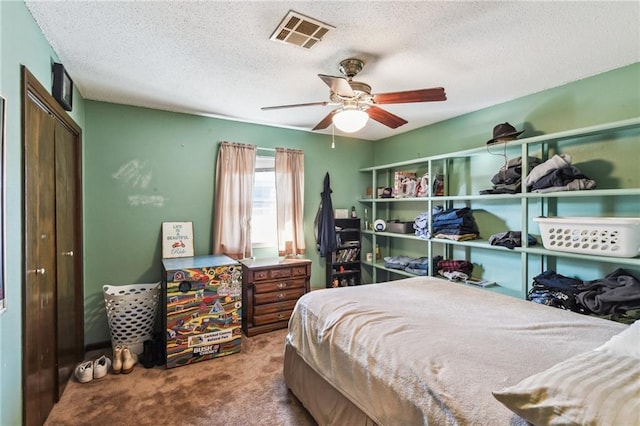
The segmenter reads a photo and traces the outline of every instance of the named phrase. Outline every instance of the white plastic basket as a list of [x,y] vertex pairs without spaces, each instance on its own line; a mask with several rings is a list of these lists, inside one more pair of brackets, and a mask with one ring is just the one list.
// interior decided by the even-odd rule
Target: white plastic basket
[[636,257],[640,252],[640,218],[587,217],[539,217],[532,219],[539,224],[544,247],[549,250],[617,257]]
[[118,344],[128,346],[131,351],[139,355],[143,352],[144,341],[152,338],[160,294],[161,282],[148,284],[136,284],[116,286],[104,285],[103,290],[105,303],[112,343],[114,347]]

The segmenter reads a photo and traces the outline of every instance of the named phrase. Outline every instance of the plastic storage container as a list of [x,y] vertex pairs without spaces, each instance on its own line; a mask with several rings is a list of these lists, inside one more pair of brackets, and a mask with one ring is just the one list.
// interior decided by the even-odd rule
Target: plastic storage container
[[388,232],[405,234],[414,233],[414,227],[413,229],[414,221],[408,222],[394,221],[386,222],[386,229]]
[[114,347],[118,344],[128,346],[131,351],[139,355],[143,352],[144,341],[152,339],[160,294],[161,282],[149,284],[136,284],[116,286],[104,285],[103,290],[105,303],[112,343]]
[[615,257],[634,257],[640,255],[640,218],[587,217],[539,217],[532,219],[539,224],[544,247],[549,250]]

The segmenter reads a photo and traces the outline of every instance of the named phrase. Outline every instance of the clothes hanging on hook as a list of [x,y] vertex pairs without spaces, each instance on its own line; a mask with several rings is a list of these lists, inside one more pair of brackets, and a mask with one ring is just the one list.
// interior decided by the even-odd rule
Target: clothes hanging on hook
[[314,222],[316,229],[316,238],[317,248],[321,257],[331,256],[332,252],[336,251],[337,247],[334,213],[332,203],[331,195],[332,191],[330,185],[330,177],[328,171],[324,177],[323,190],[321,194],[321,202]]

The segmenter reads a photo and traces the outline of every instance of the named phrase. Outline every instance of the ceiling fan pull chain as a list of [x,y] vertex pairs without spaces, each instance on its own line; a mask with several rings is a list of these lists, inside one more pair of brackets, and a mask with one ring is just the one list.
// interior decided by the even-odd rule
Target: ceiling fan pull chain
[[331,126],[332,128],[332,141],[331,148],[334,149],[335,149],[335,126],[332,122]]

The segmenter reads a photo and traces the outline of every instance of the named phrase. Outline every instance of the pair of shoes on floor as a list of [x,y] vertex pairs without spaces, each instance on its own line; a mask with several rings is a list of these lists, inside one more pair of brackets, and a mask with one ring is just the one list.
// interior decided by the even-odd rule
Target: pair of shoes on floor
[[116,374],[122,373],[127,374],[131,372],[138,361],[136,353],[131,352],[130,348],[126,346],[118,344],[114,347],[113,360],[113,373]]
[[140,358],[140,363],[147,369],[163,365],[165,362],[163,345],[159,338],[154,337],[153,339],[144,341],[143,346],[143,352]]
[[93,361],[86,361],[79,364],[75,369],[74,374],[77,380],[81,383],[87,383],[95,379],[99,379],[105,376],[111,366],[111,359],[110,359],[104,355]]

